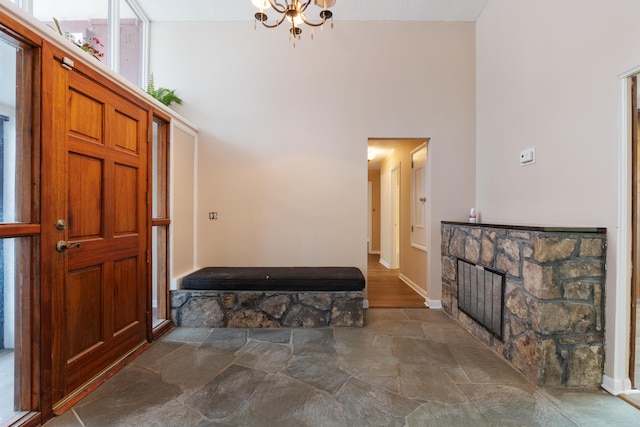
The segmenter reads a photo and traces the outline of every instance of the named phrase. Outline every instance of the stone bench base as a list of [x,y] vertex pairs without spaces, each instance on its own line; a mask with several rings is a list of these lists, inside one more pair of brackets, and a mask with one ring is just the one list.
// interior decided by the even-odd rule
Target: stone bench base
[[362,327],[364,319],[363,309],[364,291],[305,292],[297,291],[272,291],[268,292],[248,291],[182,290],[171,291],[171,308],[173,322],[180,327],[235,328],[257,328],[304,327],[308,328],[331,327]]

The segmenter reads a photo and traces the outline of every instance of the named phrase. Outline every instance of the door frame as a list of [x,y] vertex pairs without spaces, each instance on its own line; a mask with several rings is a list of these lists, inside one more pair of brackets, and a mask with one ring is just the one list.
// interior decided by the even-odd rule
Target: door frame
[[632,168],[631,191],[632,210],[631,214],[632,222],[632,234],[631,259],[632,265],[630,299],[630,318],[629,351],[629,378],[632,388],[638,388],[638,384],[635,384],[635,361],[637,356],[635,352],[636,342],[636,330],[637,326],[636,311],[636,290],[640,265],[640,255],[638,252],[638,246],[640,243],[640,236],[638,232],[638,218],[639,214],[638,203],[640,203],[638,181],[640,165],[638,161],[638,132],[639,120],[637,100],[638,76],[635,75],[629,78],[631,81],[631,115],[631,136]]
[[[427,182],[429,174],[428,165],[429,167],[429,157],[427,139],[425,142],[411,151],[410,155],[411,161],[411,178],[410,187],[411,201],[409,209],[411,210],[410,217],[411,225],[410,242],[410,246],[425,252],[428,252],[429,232],[428,226],[429,214],[429,206],[430,196],[428,193],[428,189]],[[422,227],[425,236],[424,246],[414,242],[413,235],[416,219],[415,220],[416,204],[419,202],[416,200],[415,185],[415,176],[413,160],[414,154],[424,149],[425,151],[425,162],[422,175],[422,195],[425,199],[423,210]]]
[[630,115],[631,99],[630,77],[640,74],[640,64],[618,76],[619,81],[620,119],[620,137],[618,147],[618,211],[616,240],[615,267],[615,296],[607,301],[613,301],[614,313],[612,317],[613,322],[609,322],[609,327],[613,332],[613,340],[608,352],[612,364],[611,375],[603,374],[602,387],[611,394],[616,395],[632,390],[629,369],[630,335],[632,330],[630,320],[632,275],[632,256],[631,252],[632,242],[631,234],[632,226],[632,137]]
[[367,230],[367,253],[371,255],[372,249],[372,236],[373,232],[372,215],[372,207],[373,185],[369,180],[367,184],[368,188],[368,197],[367,201],[368,205],[367,224],[368,225]]
[[389,269],[396,269],[400,268],[400,256],[401,244],[400,240],[401,202],[401,162],[399,162],[390,169],[390,231],[391,235],[390,246],[390,250]]

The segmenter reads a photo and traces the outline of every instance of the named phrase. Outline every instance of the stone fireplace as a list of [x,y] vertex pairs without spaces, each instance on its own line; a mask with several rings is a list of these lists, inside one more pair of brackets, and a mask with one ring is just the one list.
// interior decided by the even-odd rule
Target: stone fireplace
[[[594,228],[534,227],[446,222],[442,222],[442,308],[476,337],[502,356],[531,381],[539,386],[581,389],[597,389],[601,383],[604,361],[604,299],[606,240],[606,229]],[[505,274],[502,341],[458,308],[458,259]]]

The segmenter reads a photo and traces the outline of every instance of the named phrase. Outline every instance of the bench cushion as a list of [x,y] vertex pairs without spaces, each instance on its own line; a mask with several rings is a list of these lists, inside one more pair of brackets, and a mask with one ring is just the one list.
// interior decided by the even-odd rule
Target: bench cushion
[[365,278],[357,267],[206,267],[183,278],[182,289],[203,290],[250,290],[273,291],[362,291],[365,286]]

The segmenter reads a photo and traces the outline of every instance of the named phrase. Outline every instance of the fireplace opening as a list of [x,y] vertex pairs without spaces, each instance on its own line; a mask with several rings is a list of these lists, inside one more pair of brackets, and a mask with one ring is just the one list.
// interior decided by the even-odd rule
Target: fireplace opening
[[503,336],[503,317],[505,274],[488,268],[483,267],[462,259],[457,259],[458,282],[458,308],[485,328],[498,339],[502,342]]

